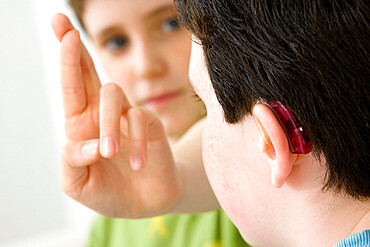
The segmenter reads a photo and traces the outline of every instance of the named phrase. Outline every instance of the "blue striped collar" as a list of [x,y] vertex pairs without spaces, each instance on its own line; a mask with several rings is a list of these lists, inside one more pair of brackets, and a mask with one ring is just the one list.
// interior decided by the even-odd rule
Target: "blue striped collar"
[[352,235],[342,240],[333,246],[336,247],[370,247],[370,229],[368,229]]

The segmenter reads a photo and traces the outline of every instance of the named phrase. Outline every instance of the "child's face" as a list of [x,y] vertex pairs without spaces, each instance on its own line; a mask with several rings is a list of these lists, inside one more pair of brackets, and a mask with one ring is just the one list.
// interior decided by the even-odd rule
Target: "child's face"
[[200,45],[193,43],[189,73],[190,79],[194,89],[206,105],[207,111],[207,122],[203,134],[202,148],[203,152],[203,159],[208,178],[217,197],[222,207],[243,234],[248,233],[248,240],[256,239],[256,235],[264,234],[266,229],[273,224],[269,221],[273,218],[274,210],[270,203],[266,203],[266,200],[274,202],[275,198],[282,196],[271,187],[269,165],[263,155],[259,148],[261,137],[255,124],[251,116],[246,116],[240,123],[231,125],[226,123],[224,119],[222,108],[217,99],[215,94],[204,63],[204,58],[202,49]]
[[194,93],[189,84],[187,75],[190,56],[191,36],[185,28],[179,26],[176,20],[177,16],[172,0],[87,0],[85,6],[83,20],[88,33],[92,40],[103,65],[108,75],[112,81],[118,83],[124,90],[133,104],[146,107],[156,112],[164,123],[167,132],[170,136],[178,137],[186,131],[190,126],[204,115],[203,104],[194,98]]

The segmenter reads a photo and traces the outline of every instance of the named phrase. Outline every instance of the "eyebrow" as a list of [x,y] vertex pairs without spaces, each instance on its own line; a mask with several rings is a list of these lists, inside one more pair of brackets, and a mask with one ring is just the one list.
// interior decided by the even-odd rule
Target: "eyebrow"
[[102,29],[102,30],[97,33],[96,37],[99,38],[104,37],[112,33],[113,32],[119,31],[123,29],[117,24],[113,24],[113,25],[107,27]]
[[[149,19],[149,17],[155,16],[160,14],[163,12],[167,11],[172,14],[176,13],[176,11],[173,5],[171,4],[167,4],[169,5],[164,5],[157,8],[145,14],[144,17],[145,19]],[[121,31],[122,29],[121,25],[119,24],[113,24],[111,25],[106,27],[97,33],[96,37],[104,37],[112,33],[112,32]]]
[[148,18],[148,16],[157,15],[163,12],[168,11],[170,13],[176,13],[176,11],[173,5],[174,4],[168,4],[161,6],[154,10],[150,12],[145,14],[145,17]]

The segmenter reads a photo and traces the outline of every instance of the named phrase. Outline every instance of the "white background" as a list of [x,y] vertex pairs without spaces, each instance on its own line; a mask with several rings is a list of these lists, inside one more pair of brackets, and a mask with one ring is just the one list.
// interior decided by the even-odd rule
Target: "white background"
[[72,17],[72,12],[68,9],[64,0],[0,0],[0,30],[1,34],[0,43],[0,247],[77,247],[82,246],[86,239],[91,222],[94,216],[93,212],[64,195],[60,188],[59,180],[60,172],[60,154],[64,141],[63,117],[59,78],[59,44],[53,34],[50,24],[51,17],[57,12],[63,12]]

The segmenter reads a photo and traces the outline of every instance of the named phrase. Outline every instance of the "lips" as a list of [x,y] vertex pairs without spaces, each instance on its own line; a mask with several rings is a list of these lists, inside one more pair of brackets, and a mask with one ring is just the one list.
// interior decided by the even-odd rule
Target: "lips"
[[157,109],[163,107],[167,105],[177,98],[179,95],[180,97],[181,92],[177,91],[176,92],[166,93],[153,97],[147,99],[143,101],[143,105],[149,108]]

